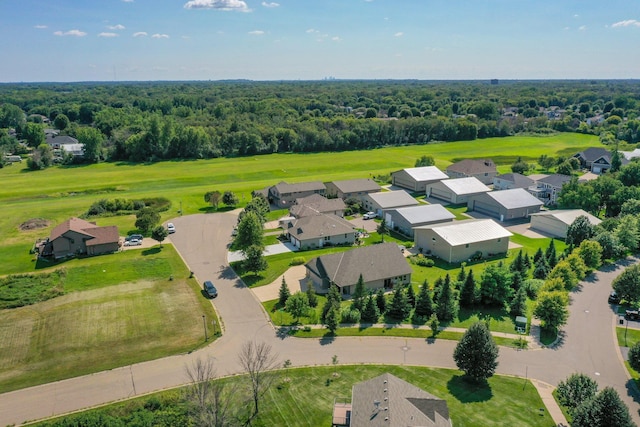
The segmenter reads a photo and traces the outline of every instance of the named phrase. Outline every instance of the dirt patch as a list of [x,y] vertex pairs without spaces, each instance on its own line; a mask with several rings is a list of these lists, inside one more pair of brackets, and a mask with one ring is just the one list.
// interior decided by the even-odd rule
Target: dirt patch
[[22,223],[19,227],[21,231],[29,231],[46,228],[50,226],[51,221],[47,220],[43,218],[32,218]]

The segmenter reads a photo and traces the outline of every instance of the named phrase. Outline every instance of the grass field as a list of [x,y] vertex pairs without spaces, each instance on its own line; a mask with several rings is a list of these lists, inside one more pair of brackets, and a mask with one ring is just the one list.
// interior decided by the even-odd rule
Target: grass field
[[[313,427],[330,425],[334,398],[351,399],[352,384],[373,378],[384,373],[391,373],[438,397],[447,401],[451,419],[454,426],[474,427],[497,426],[515,426],[548,427],[554,424],[543,403],[533,385],[527,380],[521,378],[494,376],[484,385],[472,385],[463,380],[461,373],[456,370],[402,366],[358,365],[349,366],[301,368],[279,371],[280,378],[263,398],[259,418],[251,424],[257,427],[266,426]],[[185,406],[179,404],[182,394],[179,389],[162,393],[108,406],[97,411],[124,418],[136,414],[140,421],[145,407],[155,407],[160,402],[163,407],[145,417],[149,425],[166,425],[166,419],[186,425],[186,420],[177,416],[185,412]],[[246,381],[245,377],[235,377],[225,380],[231,382]],[[37,424],[49,426],[57,425],[53,422]],[[284,381],[285,375],[290,381]]]
[[[194,279],[188,279],[189,273],[172,245],[164,245],[162,249],[133,250],[65,263],[66,274],[65,289],[66,295],[32,305],[9,310],[0,310],[0,392],[85,374],[192,350],[204,344],[202,314],[213,320],[215,316],[212,306],[201,294],[199,286]],[[175,280],[168,280],[172,273]]]

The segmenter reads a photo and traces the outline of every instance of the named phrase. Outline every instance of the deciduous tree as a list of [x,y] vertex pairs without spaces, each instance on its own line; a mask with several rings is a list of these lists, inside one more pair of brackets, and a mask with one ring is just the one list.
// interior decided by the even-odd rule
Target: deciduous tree
[[568,296],[566,292],[562,291],[554,291],[550,292],[541,292],[538,297],[533,313],[535,317],[541,320],[543,327],[554,330],[566,323],[569,315],[568,308]]
[[238,232],[235,238],[235,247],[239,250],[243,250],[251,246],[257,246],[263,248],[264,246],[264,242],[263,225],[258,215],[254,212],[247,212],[240,221],[237,228]]
[[636,303],[640,301],[640,264],[635,264],[628,267],[617,277],[613,280],[612,285],[618,296],[630,303]]
[[219,204],[222,196],[220,192],[221,191],[214,190],[216,191],[210,191],[206,193],[205,192],[204,198],[205,202],[210,203],[213,208],[217,210]]
[[238,203],[239,202],[238,198],[233,192],[229,191],[225,191],[222,197],[222,201],[226,206],[235,207]]
[[564,406],[568,408],[570,413],[573,413],[576,407],[582,403],[595,397],[597,390],[597,383],[592,379],[586,375],[581,373],[574,373],[568,377],[565,381],[561,381],[558,385],[557,390],[557,396],[560,403]]
[[167,230],[164,226],[160,225],[155,227],[152,231],[151,236],[152,238],[160,243],[161,247],[164,240],[168,236],[168,232]]
[[617,392],[612,387],[606,387],[593,398],[585,401],[576,408],[573,415],[572,427],[607,427],[611,426],[620,427],[631,427],[635,425],[630,416],[628,407],[620,398]]
[[300,317],[306,315],[310,307],[307,294],[299,291],[289,297],[286,302],[286,309],[294,318],[296,323],[300,322],[299,321]]
[[266,260],[263,255],[263,247],[258,245],[251,245],[244,249],[243,252],[245,258],[243,262],[243,267],[246,271],[250,271],[256,274],[267,269],[268,265]]
[[454,361],[459,369],[464,372],[467,377],[474,381],[480,381],[485,380],[493,375],[498,365],[497,359],[499,352],[498,348],[489,330],[484,322],[476,322],[466,331],[461,340],[457,345],[453,354]]
[[240,365],[246,374],[249,381],[253,404],[252,412],[247,422],[249,426],[252,420],[258,415],[260,399],[270,388],[276,377],[273,371],[279,364],[277,355],[273,353],[271,345],[261,342],[247,341],[243,346],[238,357]]

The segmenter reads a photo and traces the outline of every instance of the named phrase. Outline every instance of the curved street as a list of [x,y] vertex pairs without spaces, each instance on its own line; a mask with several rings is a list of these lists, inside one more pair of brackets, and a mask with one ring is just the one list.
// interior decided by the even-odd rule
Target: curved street
[[[186,383],[185,366],[197,358],[214,357],[219,376],[240,372],[237,355],[243,343],[253,339],[271,344],[282,360],[289,359],[294,366],[329,364],[333,355],[337,355],[341,363],[365,363],[400,364],[455,368],[452,356],[456,341],[375,337],[345,337],[332,340],[299,339],[278,335],[251,289],[246,288],[227,263],[227,248],[237,216],[233,213],[191,215],[173,219],[177,232],[171,235],[173,244],[200,282],[210,279],[216,284],[220,295],[213,301],[226,331],[214,344],[196,352],[169,357],[7,393],[0,395],[0,425],[16,424],[52,416],[181,385]],[[633,386],[622,361],[615,337],[615,316],[607,301],[611,281],[634,259],[598,272],[571,294],[571,314],[558,345],[551,349],[521,351],[507,348],[500,348],[498,373],[536,379],[554,385],[574,372],[586,373],[597,381],[601,387],[608,386],[614,387],[629,407],[635,422],[640,424],[639,405]]]

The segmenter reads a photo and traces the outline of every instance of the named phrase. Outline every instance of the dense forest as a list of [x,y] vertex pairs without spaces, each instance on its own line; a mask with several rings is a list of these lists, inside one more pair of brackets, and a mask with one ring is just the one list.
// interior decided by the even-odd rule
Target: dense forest
[[384,146],[467,140],[527,133],[576,132],[595,134],[606,144],[619,143],[636,144],[640,139],[640,86],[637,81],[502,81],[492,84],[486,81],[329,81],[273,82],[227,81],[214,82],[72,83],[0,84],[0,153],[25,155],[32,151],[38,159],[45,158],[45,167],[51,156],[43,146],[46,129],[51,128],[84,144],[84,157],[75,161],[95,162],[104,160],[151,161],[174,158],[205,158],[289,152],[307,152],[357,150]]

